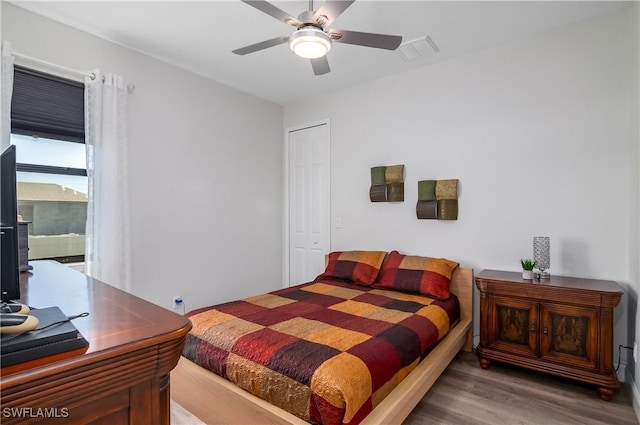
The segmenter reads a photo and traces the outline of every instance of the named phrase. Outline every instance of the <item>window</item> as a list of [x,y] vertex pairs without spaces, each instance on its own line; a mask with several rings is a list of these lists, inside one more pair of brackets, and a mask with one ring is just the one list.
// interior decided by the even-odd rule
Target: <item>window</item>
[[84,84],[20,67],[15,68],[11,118],[11,143],[16,145],[18,176],[18,212],[24,221],[29,221],[29,259],[54,259],[64,262],[84,260],[88,186],[84,137]]

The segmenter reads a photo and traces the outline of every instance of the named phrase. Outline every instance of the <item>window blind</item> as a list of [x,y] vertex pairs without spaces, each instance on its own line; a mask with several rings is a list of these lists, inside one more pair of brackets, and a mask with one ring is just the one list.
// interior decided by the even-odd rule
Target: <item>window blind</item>
[[14,72],[14,85],[11,106],[11,133],[84,143],[85,139],[84,114],[84,84],[79,82],[48,74],[15,65]]

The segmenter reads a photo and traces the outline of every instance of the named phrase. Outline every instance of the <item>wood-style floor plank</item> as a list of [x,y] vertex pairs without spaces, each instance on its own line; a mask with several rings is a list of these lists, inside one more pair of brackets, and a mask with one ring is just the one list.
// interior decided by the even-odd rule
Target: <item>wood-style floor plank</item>
[[[639,425],[627,388],[623,386],[617,391],[612,401],[606,402],[599,398],[595,387],[498,363],[492,363],[489,370],[482,370],[475,356],[462,351],[453,361],[402,425],[613,425]],[[178,405],[172,402],[172,425],[202,425],[200,421]]]
[[172,400],[170,406],[171,412],[171,425],[207,425],[192,414],[177,403]]
[[489,370],[482,370],[475,356],[470,353],[460,353],[442,375],[405,421],[404,425],[450,424],[461,425],[512,425],[516,424],[531,425],[638,425],[629,393],[624,385],[617,391],[611,403],[600,400],[595,387],[498,363],[492,363]]

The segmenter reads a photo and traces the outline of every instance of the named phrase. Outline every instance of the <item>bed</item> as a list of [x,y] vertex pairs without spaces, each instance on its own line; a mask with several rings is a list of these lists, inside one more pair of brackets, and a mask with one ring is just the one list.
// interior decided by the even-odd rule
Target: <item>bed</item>
[[[401,423],[424,395],[460,349],[471,350],[471,332],[473,271],[448,260],[373,251],[349,251],[329,254],[327,270],[314,281],[245,299],[197,310],[189,313],[194,326],[177,367],[171,374],[171,394],[173,399],[208,424],[272,424],[343,423],[348,424]],[[363,375],[352,372],[362,367],[362,361],[383,362],[366,368]],[[411,334],[412,342],[396,340],[404,333]],[[442,287],[442,275],[446,275],[446,293],[437,293]],[[383,346],[370,350],[374,340],[383,340]],[[310,358],[313,366],[298,363],[300,358]],[[426,328],[435,329],[436,337],[427,335]],[[380,351],[384,356],[365,354]],[[403,361],[388,360],[397,357]],[[262,315],[269,309],[269,316]]]

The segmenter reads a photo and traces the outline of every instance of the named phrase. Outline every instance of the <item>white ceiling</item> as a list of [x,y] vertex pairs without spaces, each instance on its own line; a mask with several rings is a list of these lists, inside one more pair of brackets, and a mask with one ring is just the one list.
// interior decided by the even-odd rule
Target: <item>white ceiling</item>
[[[256,96],[283,105],[299,102],[316,95],[340,89],[391,74],[426,65],[603,14],[628,6],[630,2],[600,1],[442,1],[357,0],[330,27],[339,29],[400,35],[407,41],[428,35],[440,50],[412,61],[405,61],[397,52],[336,43],[328,55],[332,73],[315,77],[309,62],[294,55],[285,44],[244,56],[234,55],[232,50],[293,32],[290,27],[238,0],[211,0],[206,1],[11,1],[16,5],[179,66]],[[308,1],[278,0],[271,3],[295,17],[308,8]],[[321,1],[314,4],[316,11]]]

